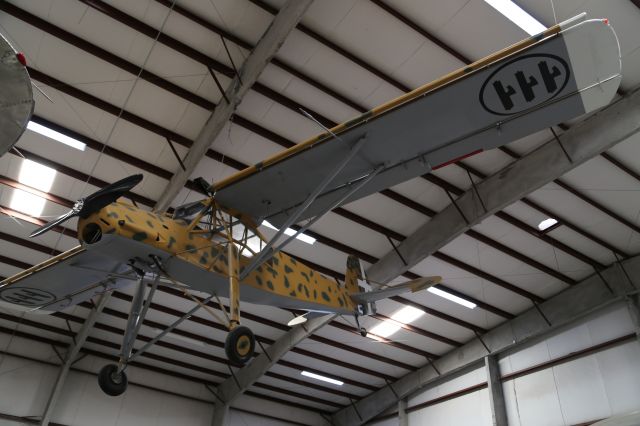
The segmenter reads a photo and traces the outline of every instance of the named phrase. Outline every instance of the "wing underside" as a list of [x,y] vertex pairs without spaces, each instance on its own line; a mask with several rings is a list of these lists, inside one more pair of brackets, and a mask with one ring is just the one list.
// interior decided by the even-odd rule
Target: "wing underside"
[[460,71],[463,75],[410,100],[380,113],[373,110],[341,126],[336,138],[331,135],[317,138],[305,148],[252,167],[216,185],[216,199],[225,206],[236,209],[258,220],[265,219],[279,227],[289,217],[351,151],[358,141],[364,141],[361,148],[309,206],[299,220],[312,217],[322,213],[339,201],[356,185],[378,169],[378,174],[340,203],[349,202],[429,172],[438,166],[480,151],[491,149],[604,106],[613,98],[620,81],[620,55],[615,33],[602,19],[581,23],[481,67]]
[[32,267],[0,282],[0,304],[9,304],[11,309],[15,309],[45,313],[55,312],[89,299],[100,293],[129,283],[130,281],[115,278],[112,274],[120,274],[128,270],[127,266],[103,256],[93,251],[88,251],[79,246]]

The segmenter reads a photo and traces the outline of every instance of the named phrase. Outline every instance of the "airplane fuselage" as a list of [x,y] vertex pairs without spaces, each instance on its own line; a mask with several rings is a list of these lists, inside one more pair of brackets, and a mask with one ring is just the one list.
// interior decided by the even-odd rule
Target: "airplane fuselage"
[[[188,221],[146,211],[124,202],[118,201],[78,221],[78,238],[88,250],[98,250],[113,257],[131,257],[133,253],[140,259],[148,260],[150,255],[156,255],[161,259],[167,272],[172,278],[194,290],[217,294],[222,297],[228,297],[229,289],[227,248],[223,244],[212,239],[211,234],[191,226]],[[345,288],[336,281],[323,275],[284,253],[280,252],[251,272],[241,282],[241,299],[251,303],[322,312],[355,313],[356,307]],[[239,255],[240,273],[250,262],[251,258]],[[122,258],[123,263],[130,260]]]

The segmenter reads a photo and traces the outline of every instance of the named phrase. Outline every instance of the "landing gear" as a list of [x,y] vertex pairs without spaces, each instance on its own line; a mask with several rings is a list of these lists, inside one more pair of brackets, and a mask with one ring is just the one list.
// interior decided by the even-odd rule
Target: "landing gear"
[[114,364],[108,364],[101,369],[98,375],[98,383],[103,392],[111,396],[118,396],[125,392],[128,384],[127,377],[124,371],[118,372],[118,366]]
[[359,321],[357,313],[355,316],[354,314],[355,321],[358,328],[361,336],[363,337],[367,337],[367,330],[363,327],[361,327]]
[[239,305],[240,301],[239,274],[239,264],[238,253],[234,243],[231,239],[228,244],[228,264],[230,289],[229,294],[230,315],[229,322],[229,333],[225,341],[225,350],[227,357],[232,364],[243,366],[250,360],[253,355],[255,346],[255,337],[249,328],[244,326],[239,325],[240,321],[240,310]]
[[248,327],[242,326],[238,326],[229,332],[225,341],[225,352],[228,358],[233,364],[244,365],[250,360],[253,355],[255,347],[255,338],[253,333]]

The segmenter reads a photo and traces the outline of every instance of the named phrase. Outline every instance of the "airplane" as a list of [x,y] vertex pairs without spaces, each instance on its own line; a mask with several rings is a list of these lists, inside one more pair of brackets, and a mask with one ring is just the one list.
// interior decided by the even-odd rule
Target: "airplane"
[[0,157],[9,151],[19,139],[25,130],[33,113],[35,105],[30,78],[26,68],[26,59],[24,54],[15,50],[4,36],[0,33]]
[[[132,346],[158,284],[177,288],[226,326],[225,353],[232,364],[245,365],[254,355],[255,338],[248,327],[241,325],[240,300],[308,312],[289,322],[292,326],[304,322],[307,316],[328,313],[354,316],[359,328],[358,317],[375,313],[375,301],[405,292],[423,290],[438,283],[441,277],[427,277],[392,286],[363,290],[367,277],[357,257],[348,256],[344,285],[323,275],[281,250],[331,209],[483,151],[606,106],[615,95],[621,79],[620,51],[615,33],[606,19],[585,20],[582,14],[410,92],[212,185],[200,177],[194,181],[206,198],[177,207],[172,213],[146,211],[126,201],[127,194],[142,180],[142,175],[129,176],[77,201],[68,213],[32,232],[33,237],[54,228],[73,217],[78,217],[78,246],[0,282],[0,300],[27,311],[45,313],[58,311],[138,281],[117,364],[105,365],[98,377],[102,390],[109,395],[120,395],[126,388],[126,366],[183,319],[178,320],[148,344],[134,352]],[[279,229],[269,240],[257,229],[265,220]],[[298,223],[296,233],[285,238],[284,231]],[[220,306],[220,316],[208,306],[215,299]],[[229,298],[229,313],[220,301],[220,297]],[[198,299],[192,292],[204,293],[210,296]],[[145,290],[150,283],[151,289],[145,301]]]

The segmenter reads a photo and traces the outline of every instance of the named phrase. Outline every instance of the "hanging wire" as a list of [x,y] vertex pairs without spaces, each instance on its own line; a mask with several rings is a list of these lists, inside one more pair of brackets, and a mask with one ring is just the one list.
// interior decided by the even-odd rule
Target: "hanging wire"
[[555,24],[558,24],[558,22],[555,8],[554,1],[555,0],[550,0],[550,4],[552,9]]

